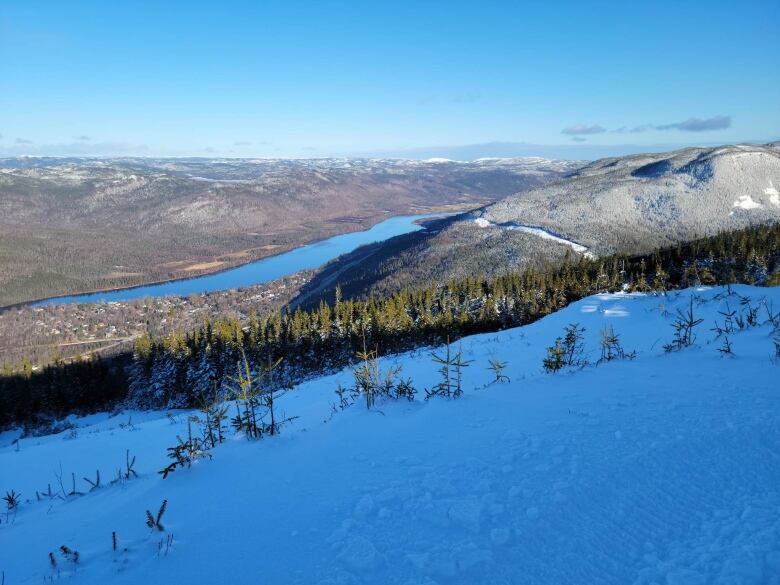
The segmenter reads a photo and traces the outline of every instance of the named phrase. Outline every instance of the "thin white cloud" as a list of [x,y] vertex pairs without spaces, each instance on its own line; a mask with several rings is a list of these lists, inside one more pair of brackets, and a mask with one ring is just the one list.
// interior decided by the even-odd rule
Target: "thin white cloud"
[[580,123],[563,129],[561,133],[568,135],[588,135],[599,134],[607,131],[599,125],[586,125]]
[[695,117],[679,122],[664,124],[643,124],[632,127],[622,126],[612,131],[616,133],[641,133],[652,130],[661,131],[675,130],[689,132],[701,132],[725,129],[730,128],[732,120],[731,116],[724,115],[720,115],[709,118],[699,118]]
[[725,115],[719,115],[709,118],[693,118],[680,122],[654,126],[658,130],[668,130],[673,129],[690,132],[700,132],[726,129],[731,126],[731,116]]

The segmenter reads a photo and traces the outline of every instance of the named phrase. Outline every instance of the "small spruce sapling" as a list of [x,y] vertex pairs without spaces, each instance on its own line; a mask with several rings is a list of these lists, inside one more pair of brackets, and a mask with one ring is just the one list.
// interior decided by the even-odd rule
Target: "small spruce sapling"
[[565,364],[565,358],[566,352],[562,344],[561,338],[557,338],[553,346],[548,347],[546,350],[547,354],[543,361],[543,367],[546,373],[551,373],[557,372],[563,368]]
[[438,395],[443,395],[449,397],[451,394],[452,379],[450,371],[454,363],[451,353],[449,338],[447,338],[446,349],[445,353],[441,356],[433,352],[432,355],[433,362],[440,364],[439,370],[441,377],[441,381],[433,387],[431,391],[426,390],[427,395],[425,399]]
[[630,360],[636,358],[636,351],[626,352],[622,346],[619,338],[620,336],[615,332],[613,327],[610,324],[600,331],[601,356],[598,363],[621,359],[626,359]]
[[146,525],[151,529],[155,529],[155,528],[159,531],[165,531],[165,529],[161,522],[162,519],[167,509],[167,499],[162,501],[162,503],[155,517],[150,510],[146,510]]
[[489,358],[489,364],[488,368],[493,374],[494,378],[491,383],[491,384],[504,382],[509,383],[511,379],[503,373],[508,365],[506,361],[502,361],[496,358]]
[[587,361],[583,359],[584,349],[584,335],[585,329],[578,324],[574,323],[569,325],[565,328],[565,332],[563,340],[563,346],[565,350],[565,365],[572,367],[580,367],[586,365]]
[[743,314],[743,318],[747,326],[752,327],[759,325],[758,318],[759,307],[754,307],[751,303],[751,299],[748,297],[740,297],[740,305],[746,309]]
[[403,379],[402,377],[395,386],[395,393],[394,398],[399,399],[405,398],[409,401],[414,401],[417,391],[414,387],[411,378]]
[[462,381],[462,376],[463,368],[467,367],[471,364],[473,360],[463,360],[462,343],[459,342],[459,346],[458,351],[455,356],[454,366],[455,370],[455,390],[453,394],[454,397],[459,397],[463,394]]
[[15,515],[21,503],[21,494],[12,489],[10,492],[6,492],[5,496],[2,498],[6,505],[6,522],[8,522],[12,511]]
[[[383,371],[379,364],[378,349],[368,350],[364,330],[363,335],[363,349],[355,354],[360,363],[353,369],[354,387],[353,399],[361,394],[365,397],[367,410],[375,406],[377,397],[383,396],[389,398],[397,399],[403,396],[408,398],[411,390],[413,399],[414,390],[410,384],[405,384],[399,389],[399,385],[403,382],[397,382],[401,370],[401,366],[391,366]],[[342,406],[344,403],[343,389],[337,389],[340,399]]]
[[188,417],[188,437],[186,441],[177,435],[178,444],[168,448],[168,457],[173,460],[163,469],[158,472],[166,479],[170,473],[181,467],[191,467],[192,463],[204,456],[211,456],[204,449],[202,440],[192,435],[192,428],[191,424],[193,419],[198,417]]
[[733,333],[734,329],[734,321],[736,314],[735,310],[731,310],[727,301],[725,311],[719,311],[719,313],[724,319],[722,326],[718,324],[717,319],[712,330],[716,334],[716,338],[718,338],[722,335]]
[[60,552],[65,559],[70,561],[75,564],[79,564],[80,556],[78,551],[71,549],[65,545],[60,546]]
[[463,359],[462,344],[459,344],[458,351],[453,353],[449,341],[448,337],[445,351],[442,355],[432,352],[432,358],[434,362],[440,364],[439,370],[441,377],[441,381],[430,390],[426,390],[426,400],[434,396],[440,396],[458,398],[463,394],[462,380],[463,368],[467,367],[474,361]]
[[724,356],[733,355],[732,345],[727,335],[724,335],[722,345],[717,349],[723,357]]
[[77,491],[76,486],[75,473],[71,474],[72,483],[70,492],[65,490],[63,479],[63,471],[61,463],[59,469],[59,473],[55,472],[55,477],[57,478],[63,498],[68,497],[80,496],[84,494]]
[[354,394],[350,392],[346,389],[339,383],[335,391],[338,397],[339,401],[338,407],[343,410],[349,406],[354,402],[355,398]]
[[6,492],[5,496],[2,498],[6,504],[7,511],[11,511],[17,509],[21,502],[21,494],[12,489],[10,492]]
[[697,319],[694,314],[693,297],[691,297],[689,307],[687,311],[677,310],[677,316],[672,325],[675,331],[673,341],[663,347],[666,352],[678,351],[684,348],[689,347],[695,342],[695,334],[694,329],[703,322],[703,319]]
[[780,312],[775,312],[772,300],[768,301],[765,298],[762,303],[764,307],[767,314],[767,322],[772,326],[774,330],[780,330]]
[[90,485],[90,491],[94,490],[99,488],[101,484],[100,473],[99,468],[96,471],[96,476],[94,481],[86,477],[83,477],[84,481]]
[[237,364],[237,375],[229,378],[233,384],[231,389],[235,397],[236,415],[232,420],[232,425],[237,432],[244,432],[247,438],[252,439],[261,437],[261,431],[257,418],[257,410],[260,406],[259,393],[255,384],[257,377],[253,376],[245,353],[241,348],[242,359]]
[[36,497],[37,501],[41,501],[45,497],[51,500],[58,496],[58,494],[52,490],[50,482],[47,486],[47,490],[42,492],[36,491]]
[[572,367],[584,367],[588,362],[583,358],[584,352],[584,335],[585,329],[578,324],[574,323],[567,326],[565,329],[563,338],[557,337],[554,345],[547,348],[547,355],[543,360],[543,367],[546,372],[551,373],[559,371],[565,366]]
[[125,470],[122,477],[126,480],[129,480],[131,476],[137,478],[138,476],[137,472],[133,469],[136,461],[136,456],[130,457],[129,450],[126,450],[126,461]]
[[203,439],[206,448],[212,448],[224,441],[223,430],[224,421],[227,419],[228,405],[220,402],[216,381],[213,396],[210,400],[203,394],[199,400],[199,408],[205,417],[201,420]]
[[134,468],[136,457],[130,457],[129,450],[126,450],[126,459],[124,469],[117,467],[116,476],[109,484],[112,485],[120,484],[127,481],[132,477],[138,477],[138,475]]
[[371,409],[374,405],[378,393],[380,388],[380,374],[378,361],[377,350],[367,350],[365,331],[363,329],[362,340],[363,346],[361,351],[356,352],[356,356],[360,361],[359,365],[353,370],[353,375],[355,382],[355,388],[359,393],[364,395],[367,409]]

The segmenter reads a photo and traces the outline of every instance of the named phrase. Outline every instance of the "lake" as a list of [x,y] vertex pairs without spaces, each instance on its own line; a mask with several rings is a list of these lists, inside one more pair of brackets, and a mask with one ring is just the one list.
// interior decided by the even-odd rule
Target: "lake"
[[316,268],[363,245],[386,240],[392,237],[424,229],[417,221],[451,214],[426,214],[392,217],[377,224],[368,230],[344,234],[303,246],[278,255],[264,258],[238,267],[207,275],[155,284],[101,292],[51,298],[36,302],[33,306],[55,304],[124,301],[147,297],[158,297],[171,295],[182,296],[257,285],[290,275],[301,270]]

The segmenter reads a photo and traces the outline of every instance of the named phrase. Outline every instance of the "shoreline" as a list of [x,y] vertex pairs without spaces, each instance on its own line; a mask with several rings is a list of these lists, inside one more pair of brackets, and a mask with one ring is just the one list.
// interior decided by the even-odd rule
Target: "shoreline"
[[[125,291],[130,291],[146,287],[193,280],[216,275],[274,257],[282,255],[301,248],[323,242],[335,237],[356,233],[368,231],[377,225],[392,218],[409,217],[417,215],[430,215],[430,217],[416,219],[413,223],[421,226],[425,222],[432,221],[444,216],[465,213],[477,207],[471,206],[465,207],[457,205],[434,208],[428,211],[422,210],[417,213],[408,213],[397,215],[378,214],[359,222],[342,222],[350,225],[369,226],[361,229],[338,232],[331,235],[306,241],[298,245],[244,262],[233,264],[210,271],[205,271],[193,276],[187,276],[150,281],[132,286],[100,289],[83,292],[66,293],[0,306],[0,313],[16,309],[33,308],[42,304],[91,304],[115,302],[130,302],[129,300],[121,301],[76,301],[57,303],[49,303],[60,299],[75,296],[98,295],[102,293],[111,293]],[[172,294],[173,295],[148,295],[151,296],[188,296]],[[227,288],[244,288],[250,285]],[[207,291],[195,294],[208,294]]]

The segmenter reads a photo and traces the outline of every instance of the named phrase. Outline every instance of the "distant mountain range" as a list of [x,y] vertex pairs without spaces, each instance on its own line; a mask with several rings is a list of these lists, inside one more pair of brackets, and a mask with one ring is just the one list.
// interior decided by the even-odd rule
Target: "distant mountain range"
[[[402,149],[379,150],[369,154],[375,156],[409,159],[423,159],[435,157],[441,157],[465,161],[488,157],[543,157],[553,159],[568,159],[595,160],[607,157],[625,156],[650,152],[666,152],[685,147],[681,144],[660,144],[648,145],[626,144],[595,144],[583,142],[553,145],[546,145],[523,142],[505,142],[496,141],[483,143],[463,145],[448,145]],[[709,147],[718,145],[705,143],[700,146]]]
[[583,164],[576,161],[553,161],[540,158],[494,159],[460,163],[437,159],[427,161],[380,159],[256,159],[19,157],[0,160],[0,305],[56,295],[128,286],[194,275],[226,268],[336,234],[362,229],[393,215],[470,209],[571,173]]

